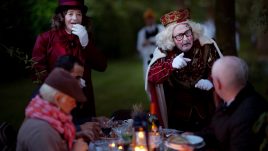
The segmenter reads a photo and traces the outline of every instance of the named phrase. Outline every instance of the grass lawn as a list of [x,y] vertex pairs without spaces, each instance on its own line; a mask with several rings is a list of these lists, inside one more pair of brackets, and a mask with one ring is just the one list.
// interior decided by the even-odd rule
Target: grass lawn
[[93,72],[92,78],[94,87],[95,99],[96,101],[97,115],[104,115],[108,116],[114,111],[118,109],[131,109],[133,104],[137,104],[141,103],[147,110],[149,106],[149,101],[145,92],[144,87],[143,74],[141,61],[136,58],[132,58],[127,60],[114,61],[108,62],[108,68],[104,73],[100,72]]
[[[131,109],[133,104],[142,103],[145,109],[148,109],[149,103],[144,88],[143,80],[142,65],[141,61],[137,58],[130,58],[125,60],[113,61],[108,62],[108,69],[104,72],[93,72],[92,78],[94,87],[96,104],[97,115],[103,115],[110,116],[113,111],[120,109]],[[0,106],[0,121],[7,121],[11,123],[16,128],[18,128],[23,120],[24,116],[24,110],[35,87],[32,83],[30,79],[21,79],[12,82],[8,82],[0,85],[0,95],[1,99]]]
[[34,89],[34,85],[32,83],[30,79],[21,79],[16,81],[5,83],[6,84],[1,84],[0,89],[0,95],[1,99],[0,106],[0,121],[6,121],[10,123],[16,128],[18,128],[21,122],[23,121],[24,117],[24,111],[25,107],[29,101],[31,94]]

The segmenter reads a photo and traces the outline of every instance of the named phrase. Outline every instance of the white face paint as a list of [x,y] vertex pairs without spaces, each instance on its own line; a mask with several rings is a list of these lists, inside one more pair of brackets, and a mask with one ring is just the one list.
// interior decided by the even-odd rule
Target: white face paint
[[188,24],[184,23],[176,25],[173,31],[173,35],[172,36],[175,44],[177,48],[184,52],[186,52],[190,50],[192,48],[194,39],[193,36],[192,30],[190,26]]

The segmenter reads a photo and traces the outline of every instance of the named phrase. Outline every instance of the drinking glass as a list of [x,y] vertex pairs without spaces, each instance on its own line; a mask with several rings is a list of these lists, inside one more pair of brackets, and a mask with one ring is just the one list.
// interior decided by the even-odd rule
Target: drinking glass
[[112,122],[103,121],[101,124],[101,129],[105,136],[105,137],[109,137],[110,135],[110,133],[112,129]]

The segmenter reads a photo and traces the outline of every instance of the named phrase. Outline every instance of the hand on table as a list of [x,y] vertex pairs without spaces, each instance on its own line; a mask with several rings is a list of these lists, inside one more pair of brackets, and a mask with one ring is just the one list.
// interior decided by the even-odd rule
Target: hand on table
[[88,145],[82,138],[78,138],[80,139],[75,140],[73,148],[73,151],[88,151]]
[[101,127],[100,129],[100,124],[97,122],[87,122],[85,123],[81,125],[80,124],[81,131],[76,134],[81,135],[82,135],[87,138],[91,140],[95,140],[95,139],[100,137],[100,134],[102,134]]
[[109,118],[108,118],[104,116],[100,116],[98,117],[94,117],[93,116],[92,121],[100,123],[103,123],[109,121]]

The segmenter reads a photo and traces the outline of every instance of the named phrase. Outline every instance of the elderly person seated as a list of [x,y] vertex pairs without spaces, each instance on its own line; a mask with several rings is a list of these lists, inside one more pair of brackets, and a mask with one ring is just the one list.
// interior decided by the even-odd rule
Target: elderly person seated
[[195,134],[202,136],[204,139],[208,148],[212,148],[217,150],[230,151],[257,151],[260,143],[260,139],[253,131],[253,125],[260,115],[268,109],[267,103],[262,96],[260,96],[248,82],[248,67],[245,62],[241,59],[237,57],[233,56],[226,56],[217,60],[214,64],[212,68],[212,75],[214,87],[216,92],[220,97],[223,101],[221,106],[217,110],[212,119],[209,126],[202,131]]
[[82,138],[75,140],[76,135],[75,130],[74,124],[72,122],[72,117],[70,114],[71,110],[76,106],[76,101],[85,101],[86,99],[76,79],[68,72],[60,68],[55,68],[49,75],[44,82],[40,88],[40,94],[33,98],[29,104],[26,108],[25,112],[26,118],[21,127],[20,128],[17,139],[17,151],[71,151],[84,151],[88,150],[88,145],[84,142]]

